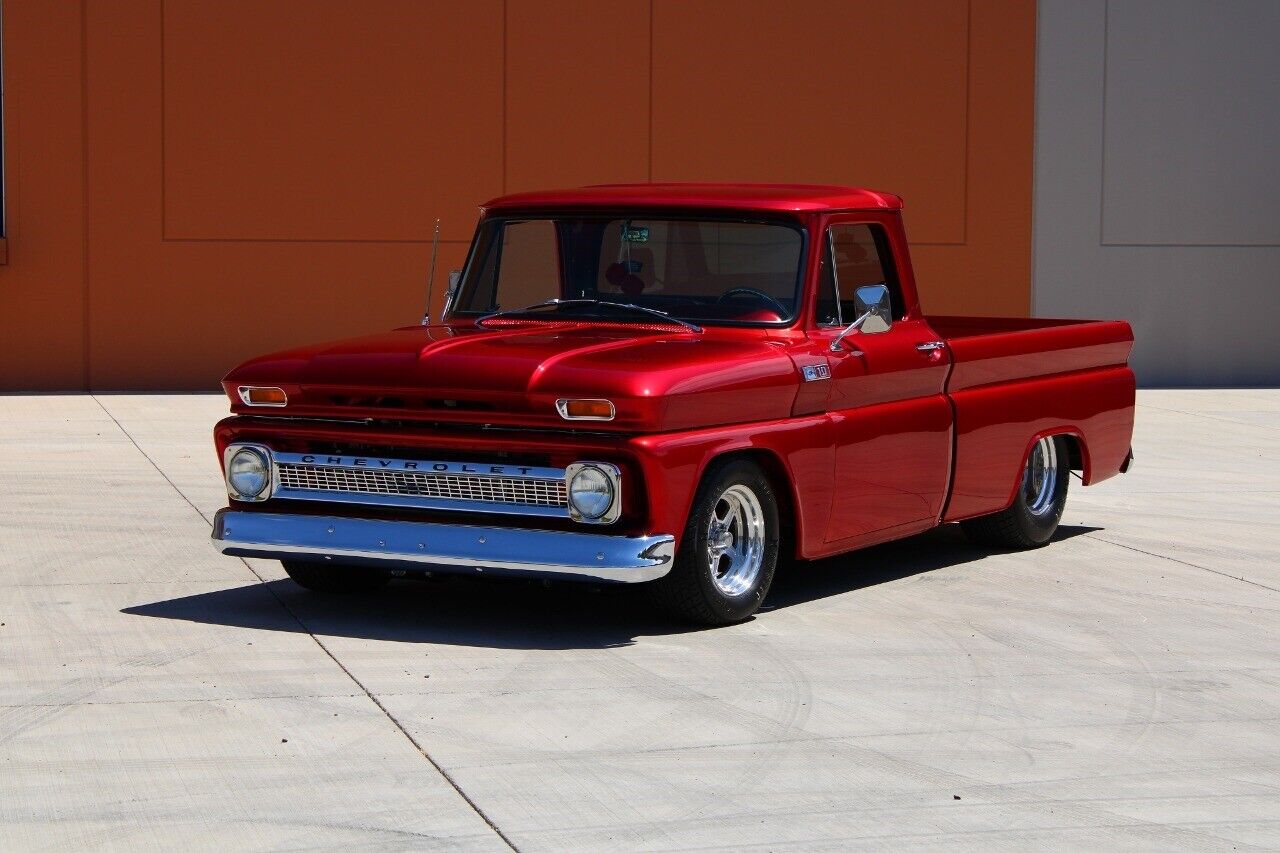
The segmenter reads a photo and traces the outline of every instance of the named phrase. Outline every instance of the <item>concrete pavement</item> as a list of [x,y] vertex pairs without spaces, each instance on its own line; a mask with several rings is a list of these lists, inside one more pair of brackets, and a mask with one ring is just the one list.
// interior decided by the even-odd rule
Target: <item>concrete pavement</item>
[[969,547],[953,528],[807,567],[778,579],[766,612],[744,626],[696,632],[651,616],[632,592],[464,580],[398,584],[375,596],[332,601],[301,592],[273,562],[222,558],[207,545],[210,516],[225,500],[208,431],[227,406],[216,396],[0,397],[0,850],[75,846],[288,848],[348,845],[401,849],[967,848],[1231,849],[1280,848],[1280,391],[1154,391],[1141,393],[1134,472],[1088,490],[1074,483],[1059,541],[1033,553],[989,554]]

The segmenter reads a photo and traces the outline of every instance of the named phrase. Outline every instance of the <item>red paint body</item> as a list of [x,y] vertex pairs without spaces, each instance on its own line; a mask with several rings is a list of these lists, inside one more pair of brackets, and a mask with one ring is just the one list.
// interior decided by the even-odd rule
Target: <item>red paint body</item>
[[[700,476],[711,460],[725,453],[753,452],[788,497],[797,556],[812,559],[915,533],[941,523],[1003,510],[1012,502],[1030,446],[1041,436],[1062,433],[1077,437],[1085,484],[1118,474],[1130,450],[1136,383],[1126,363],[1133,339],[1127,322],[925,316],[919,304],[897,196],[837,187],[643,185],[520,194],[489,202],[483,215],[591,211],[736,211],[792,217],[809,233],[802,307],[789,327],[708,327],[700,334],[658,323],[519,320],[480,330],[470,318],[282,352],[248,361],[223,379],[235,414],[214,431],[219,453],[231,440],[253,440],[285,451],[354,444],[388,457],[392,448],[465,455],[478,461],[503,453],[536,456],[557,467],[583,459],[617,462],[626,473],[623,518],[612,527],[619,532],[681,534]],[[883,334],[854,334],[838,353],[828,349],[839,330],[817,326],[815,311],[825,230],[830,222],[877,222],[887,231],[905,303],[905,316]],[[612,399],[618,411],[614,421],[571,423],[559,418],[554,402],[560,397]],[[235,391],[242,383],[281,386],[290,396],[285,410],[244,407]],[[827,364],[831,380],[802,382],[800,370],[806,364]],[[927,354],[916,345],[937,339],[948,346]],[[319,419],[369,419],[367,425]]]

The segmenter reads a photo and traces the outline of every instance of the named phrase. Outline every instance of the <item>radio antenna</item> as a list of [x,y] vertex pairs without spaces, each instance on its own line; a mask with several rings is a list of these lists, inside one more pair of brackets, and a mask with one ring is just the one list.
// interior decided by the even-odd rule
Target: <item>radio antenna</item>
[[436,264],[440,232],[440,219],[436,218],[434,226],[432,249],[428,280],[427,300],[421,323],[424,327],[430,324],[430,311],[432,303],[434,279],[434,272]]

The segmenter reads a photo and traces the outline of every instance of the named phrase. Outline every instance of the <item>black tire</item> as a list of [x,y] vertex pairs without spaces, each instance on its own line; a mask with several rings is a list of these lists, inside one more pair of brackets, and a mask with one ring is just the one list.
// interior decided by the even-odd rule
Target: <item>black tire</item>
[[[696,493],[679,549],[669,574],[650,584],[650,590],[659,605],[680,619],[701,625],[716,626],[731,624],[748,619],[758,610],[769,590],[778,562],[780,527],[777,499],[769,479],[757,465],[745,459],[731,459],[713,464],[705,474]],[[726,528],[734,544],[757,542],[760,556],[757,570],[730,577],[738,551],[734,547],[715,559],[720,568],[713,570],[709,537],[713,515],[723,513],[737,519]],[[760,522],[764,529],[756,536],[742,539],[740,531],[744,526],[756,531]],[[742,590],[726,591],[725,586],[732,587],[736,579],[742,582]],[[756,566],[754,558],[745,557],[740,565]],[[736,500],[740,515],[731,516]],[[757,553],[748,543],[747,552]],[[748,518],[758,518],[757,523],[749,522]],[[756,500],[753,507],[748,493]]]
[[[960,526],[973,543],[981,546],[1017,550],[1037,548],[1047,544],[1057,529],[1065,506],[1070,480],[1070,449],[1064,436],[1056,436],[1036,443],[1024,464],[1023,476],[1012,506],[1000,512],[963,521]],[[1033,473],[1034,462],[1051,454],[1053,459],[1054,477],[1051,487],[1039,488]]]
[[383,570],[326,562],[292,561],[281,561],[285,571],[293,581],[310,591],[327,594],[349,594],[371,592],[381,588],[389,582],[390,576]]

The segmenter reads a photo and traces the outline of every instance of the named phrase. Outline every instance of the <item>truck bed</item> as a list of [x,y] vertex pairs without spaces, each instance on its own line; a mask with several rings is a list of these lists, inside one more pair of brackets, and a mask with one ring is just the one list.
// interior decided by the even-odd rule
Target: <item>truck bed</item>
[[1130,453],[1129,442],[1133,424],[1135,380],[1126,362],[1134,341],[1130,324],[1118,321],[929,316],[928,325],[947,342],[953,361],[946,388],[955,409],[955,446],[953,487],[943,520],[952,521],[1001,510],[1011,502],[1021,474],[1021,462],[1036,436],[1066,432],[1078,441],[1078,466],[1087,485],[1119,473]]
[[927,323],[948,342],[954,364],[947,391],[958,391],[988,384],[1111,366],[1124,366],[1134,342],[1129,323],[1113,321],[947,316],[928,316]]

